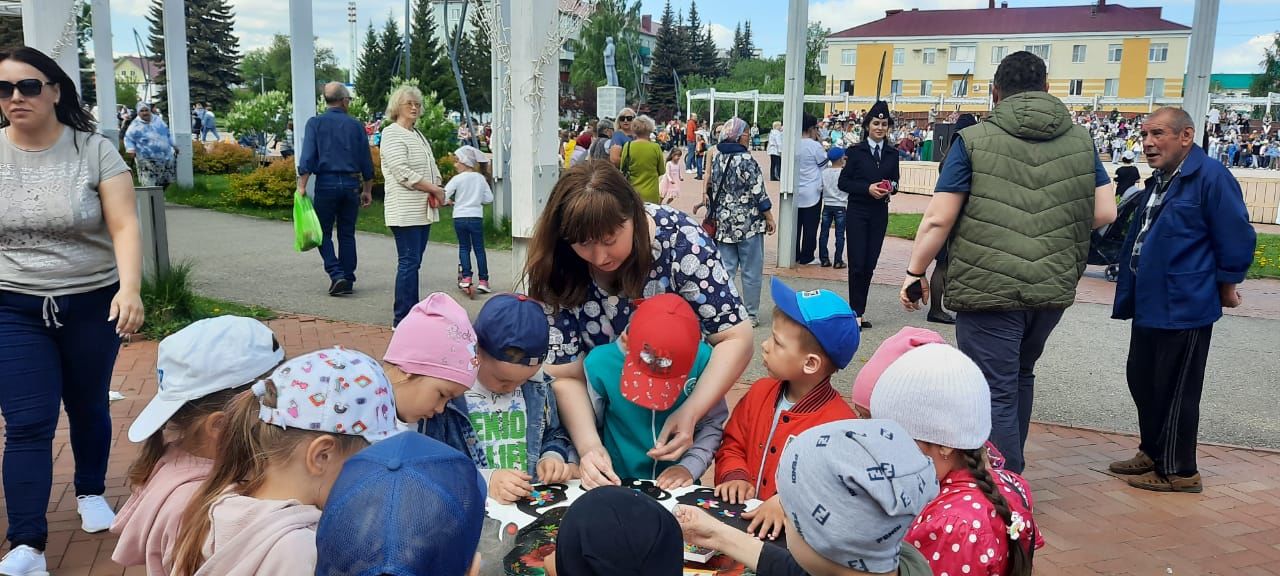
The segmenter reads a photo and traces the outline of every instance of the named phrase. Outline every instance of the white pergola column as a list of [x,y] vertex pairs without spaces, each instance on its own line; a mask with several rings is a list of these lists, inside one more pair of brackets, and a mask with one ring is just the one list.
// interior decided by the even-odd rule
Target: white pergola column
[[794,264],[797,215],[794,199],[796,183],[796,152],[802,136],[801,132],[805,93],[805,63],[808,4],[807,0],[789,0],[783,110],[784,132],[783,130],[780,200],[776,216],[778,221],[778,268],[791,268]]
[[[292,89],[292,102],[294,126],[295,149],[299,155],[303,150],[305,130],[308,121],[316,115],[315,58],[312,0],[289,0]],[[315,178],[310,178],[308,182],[309,194],[314,190]]]
[[539,76],[545,79],[558,79],[557,62],[551,59],[538,69],[535,59],[528,56],[542,53],[547,37],[558,24],[559,13],[557,0],[519,0],[511,3],[510,34],[510,70],[512,89],[522,94],[512,94],[510,180],[512,195],[512,233],[513,237],[512,278],[519,287],[534,226],[559,175],[559,165],[557,133],[558,83],[553,80],[543,81],[540,95],[524,93],[529,85],[525,80]]
[[1205,121],[1209,106],[1209,88],[1219,8],[1219,0],[1196,0],[1195,7],[1184,91],[1183,108],[1191,117],[1196,126],[1196,137],[1194,141],[1198,144],[1203,143],[1205,132]]
[[[512,218],[512,200],[509,174],[510,150],[510,116],[506,111],[506,103],[507,95],[504,89],[504,79],[509,73],[507,65],[500,57],[499,50],[491,48],[491,99],[493,112],[491,118],[493,132],[490,139],[492,176],[494,181],[494,214],[497,221]],[[493,11],[501,16],[501,22],[506,23],[510,22],[511,0],[493,0]],[[503,35],[503,31],[496,31],[498,35]]]
[[690,90],[686,90],[686,110],[685,108],[686,116],[686,121],[690,118],[689,114],[693,114],[692,107],[692,95]]
[[708,138],[708,146],[710,146],[715,136],[714,130],[715,114],[715,98],[716,92],[715,88],[709,88],[709,116],[707,120]]
[[753,98],[753,118],[752,125],[758,126],[758,119],[759,97],[758,89]]
[[110,8],[110,0],[94,0],[91,5],[96,79],[96,95],[99,113],[99,131],[115,144],[119,144],[119,133],[116,115],[116,101]]
[[194,185],[194,177],[192,159],[191,110],[189,87],[185,8],[185,0],[163,0],[163,25],[168,104],[169,125],[178,150],[177,165],[177,184],[182,187],[190,187]]
[[[80,88],[79,64],[74,21],[78,4],[72,0],[22,0],[21,4],[24,39],[25,44],[55,58],[60,67],[70,76],[78,89]],[[70,37],[65,35],[69,17],[72,21]],[[56,48],[62,43],[61,49]]]

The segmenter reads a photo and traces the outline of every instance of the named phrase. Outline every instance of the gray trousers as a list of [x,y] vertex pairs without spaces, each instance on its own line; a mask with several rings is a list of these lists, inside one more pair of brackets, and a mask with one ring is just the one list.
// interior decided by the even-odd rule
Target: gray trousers
[[1047,339],[1062,317],[1064,310],[1019,310],[984,312],[957,312],[956,327],[958,348],[973,360],[984,373],[991,391],[991,441],[1006,459],[1006,470],[1021,474],[1025,466],[1023,451],[1027,439],[1034,397],[1035,365],[1042,353]]

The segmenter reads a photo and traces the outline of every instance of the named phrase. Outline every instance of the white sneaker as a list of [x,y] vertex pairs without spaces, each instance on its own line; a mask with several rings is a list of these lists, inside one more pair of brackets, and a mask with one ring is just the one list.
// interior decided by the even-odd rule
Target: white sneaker
[[98,494],[88,496],[77,496],[77,511],[82,521],[82,530],[88,533],[96,533],[108,530],[114,521],[115,514],[104,498]]
[[0,560],[0,575],[7,576],[48,576],[46,559],[44,553],[26,545],[21,545],[13,549]]

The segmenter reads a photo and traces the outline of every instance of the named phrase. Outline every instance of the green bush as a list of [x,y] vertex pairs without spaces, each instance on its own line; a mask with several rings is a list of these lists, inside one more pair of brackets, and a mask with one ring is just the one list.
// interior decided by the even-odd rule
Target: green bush
[[253,151],[230,142],[217,142],[208,147],[197,142],[193,147],[193,171],[198,174],[233,174],[242,172],[251,168],[255,162],[255,156]]
[[202,297],[194,292],[192,277],[193,265],[189,260],[171,264],[168,273],[144,277],[141,289],[141,296],[147,317],[140,333],[152,340],[159,340],[198,320],[225,314],[230,314],[264,320],[275,318],[270,310],[255,306],[248,306]]
[[222,196],[228,204],[243,206],[253,206],[269,208],[292,206],[294,193],[297,189],[297,179],[293,159],[280,159],[246,174],[233,174],[229,176],[230,187]]

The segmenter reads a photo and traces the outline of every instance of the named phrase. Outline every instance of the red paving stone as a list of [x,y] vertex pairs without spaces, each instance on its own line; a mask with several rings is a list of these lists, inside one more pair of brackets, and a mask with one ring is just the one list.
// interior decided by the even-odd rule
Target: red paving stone
[[[1205,489],[1203,494],[1157,494],[1135,490],[1105,472],[1108,461],[1132,456],[1138,442],[1133,436],[1034,423],[1026,455],[1030,466],[1026,472],[1036,500],[1036,519],[1049,545],[1036,554],[1036,574],[1274,574],[1280,561],[1280,453],[1219,446],[1201,446],[1200,453]],[[89,535],[79,531],[71,482],[72,468],[65,420],[56,433],[54,487],[49,508],[51,532],[47,553],[50,567],[58,576],[144,574],[139,568],[127,570],[109,561],[116,539],[110,534]],[[111,385],[127,398],[112,404],[114,445],[109,467],[107,499],[117,509],[126,500],[125,473],[137,450],[126,439],[127,428],[155,391],[154,369],[156,342],[137,342],[121,350]],[[392,333],[386,328],[288,315],[269,323],[290,354],[337,344],[380,356]],[[738,383],[727,396],[735,404],[749,387]]]

